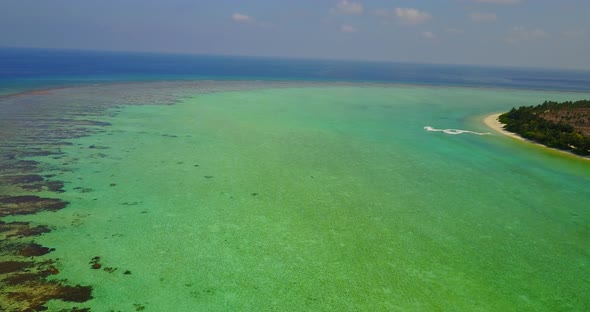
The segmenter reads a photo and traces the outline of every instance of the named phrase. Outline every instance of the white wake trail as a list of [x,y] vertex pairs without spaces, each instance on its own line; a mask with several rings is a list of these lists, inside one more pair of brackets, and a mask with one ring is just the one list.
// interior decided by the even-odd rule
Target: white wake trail
[[465,133],[469,133],[477,135],[491,135],[491,133],[481,133],[467,130],[453,129],[438,129],[428,126],[423,127],[426,131],[437,132],[441,132],[452,135],[456,135]]

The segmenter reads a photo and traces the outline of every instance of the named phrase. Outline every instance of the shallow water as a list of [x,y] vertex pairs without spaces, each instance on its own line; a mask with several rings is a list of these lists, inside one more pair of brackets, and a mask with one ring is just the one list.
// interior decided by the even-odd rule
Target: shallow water
[[[145,307],[145,311],[236,311],[322,311],[345,310],[382,311],[584,311],[590,307],[585,291],[590,285],[590,209],[590,166],[587,161],[561,155],[496,134],[488,135],[458,134],[426,131],[424,127],[491,133],[481,121],[484,115],[522,105],[534,105],[545,100],[578,99],[586,94],[485,89],[362,85],[322,85],[315,87],[290,85],[277,88],[216,89],[210,93],[170,88],[170,94],[182,93],[182,100],[172,105],[121,106],[108,109],[93,119],[112,124],[86,137],[66,140],[73,144],[60,147],[62,157],[32,157],[59,173],[58,178],[67,184],[61,198],[71,203],[66,209],[29,216],[6,217],[3,221],[26,220],[55,228],[35,241],[57,249],[44,257],[59,258],[60,274],[50,277],[93,287],[93,300],[80,304],[49,302],[50,311],[73,306],[91,307],[93,311],[131,311]],[[89,260],[100,255],[101,270],[91,270]]]

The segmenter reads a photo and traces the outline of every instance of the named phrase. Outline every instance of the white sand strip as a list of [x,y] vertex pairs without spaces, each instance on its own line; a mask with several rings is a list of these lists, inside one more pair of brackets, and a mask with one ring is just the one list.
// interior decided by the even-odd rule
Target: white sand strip
[[497,113],[486,116],[483,121],[486,125],[492,129],[502,134],[515,139],[528,142],[544,148],[580,158],[587,160],[590,160],[590,157],[581,156],[570,152],[553,148],[531,141],[520,136],[514,133],[507,131],[503,128],[503,124],[498,120],[499,116],[503,113]]
[[503,124],[499,122],[498,118],[503,113],[496,113],[486,117],[483,122],[489,127],[496,131],[501,133],[505,135],[519,140],[528,141],[514,133],[507,131],[503,128]]

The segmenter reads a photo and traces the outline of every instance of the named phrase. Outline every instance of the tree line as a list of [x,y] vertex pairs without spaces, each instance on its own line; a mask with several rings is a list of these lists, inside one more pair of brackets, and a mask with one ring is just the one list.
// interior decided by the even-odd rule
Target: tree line
[[590,136],[584,134],[583,127],[587,124],[590,128],[590,100],[582,100],[574,102],[568,101],[560,103],[551,101],[546,101],[542,104],[535,106],[522,106],[518,108],[513,108],[508,112],[500,115],[499,120],[501,123],[505,124],[504,128],[508,131],[518,134],[523,137],[532,141],[551,147],[572,152],[581,155],[590,155]]

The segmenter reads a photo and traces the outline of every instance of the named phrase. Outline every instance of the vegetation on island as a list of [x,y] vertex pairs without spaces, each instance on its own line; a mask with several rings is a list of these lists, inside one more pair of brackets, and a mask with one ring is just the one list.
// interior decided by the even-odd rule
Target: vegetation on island
[[523,137],[532,141],[540,143],[549,147],[555,148],[572,152],[579,155],[590,155],[590,100],[581,100],[574,102],[569,101],[560,103],[551,101],[546,101],[542,104],[535,106],[522,106],[518,108],[513,108],[508,112],[500,115],[499,120],[501,123],[505,124],[504,128],[508,131],[518,134]]

